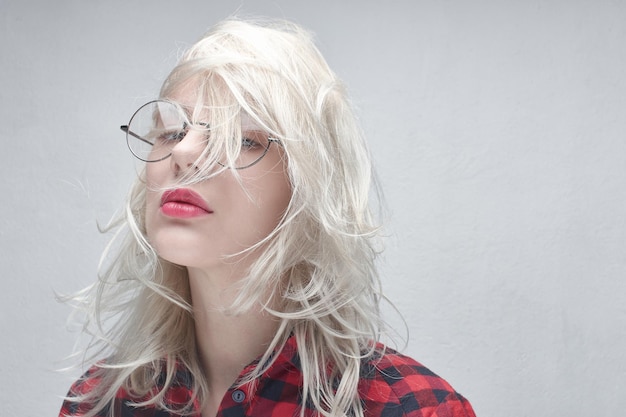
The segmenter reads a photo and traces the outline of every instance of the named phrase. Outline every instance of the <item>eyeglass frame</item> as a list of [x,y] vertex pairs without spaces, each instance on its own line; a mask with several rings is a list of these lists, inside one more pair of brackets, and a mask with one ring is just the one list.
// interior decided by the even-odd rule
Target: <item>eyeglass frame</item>
[[[135,133],[129,129],[130,124],[135,116],[141,109],[150,104],[160,102],[166,102],[178,106],[178,104],[167,100],[157,99],[145,103],[136,110],[131,117],[128,124],[119,126],[124,133],[125,131],[127,145],[132,155],[143,162],[150,163],[159,162],[169,158],[172,154],[171,152],[165,156],[155,160],[147,160],[142,158],[135,153],[130,145],[129,136],[131,136],[151,146],[155,146],[151,142]],[[279,139],[268,137],[268,145],[261,156],[253,162],[242,167],[230,167],[218,161],[217,162],[221,167],[239,170],[249,168],[260,162],[265,156],[269,150],[272,142],[279,144],[277,145],[282,145],[282,143]]]

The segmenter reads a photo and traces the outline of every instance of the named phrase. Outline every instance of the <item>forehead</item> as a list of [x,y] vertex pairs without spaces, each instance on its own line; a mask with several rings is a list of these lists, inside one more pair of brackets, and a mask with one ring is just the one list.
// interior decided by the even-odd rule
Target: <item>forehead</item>
[[179,84],[173,89],[167,91],[163,98],[177,103],[185,109],[193,109],[199,104],[199,100],[201,97],[200,85],[197,81],[192,79]]
[[[176,87],[167,92],[163,98],[178,104],[182,107],[187,117],[199,118],[222,118],[222,121],[227,120],[238,120],[242,130],[250,130],[263,131],[265,130],[254,117],[242,110],[240,105],[235,99],[228,89],[221,83],[217,83],[211,82],[211,85],[201,82],[197,76],[176,85]],[[221,124],[214,119],[212,125]]]

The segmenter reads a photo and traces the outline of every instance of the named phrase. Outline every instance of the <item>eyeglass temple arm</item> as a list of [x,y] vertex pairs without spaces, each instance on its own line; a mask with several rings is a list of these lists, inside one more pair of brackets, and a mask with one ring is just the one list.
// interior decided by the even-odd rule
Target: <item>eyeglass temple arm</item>
[[133,132],[134,131],[129,130],[129,126],[127,125],[124,125],[120,126],[120,129],[126,133],[152,146],[154,144],[149,141]]

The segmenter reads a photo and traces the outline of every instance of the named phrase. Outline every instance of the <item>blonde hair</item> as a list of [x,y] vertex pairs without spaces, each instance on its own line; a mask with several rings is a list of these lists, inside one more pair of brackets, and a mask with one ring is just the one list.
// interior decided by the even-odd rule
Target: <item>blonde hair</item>
[[[291,334],[296,337],[303,375],[303,396],[324,416],[364,415],[357,390],[362,359],[372,354],[382,328],[379,310],[380,286],[374,263],[378,251],[377,232],[369,207],[373,176],[368,151],[342,82],[333,73],[314,44],[310,34],[295,24],[283,21],[245,22],[234,19],[221,22],[188,50],[166,80],[160,94],[164,98],[193,81],[199,94],[196,109],[208,110],[216,138],[236,137],[240,124],[234,122],[245,113],[281,143],[293,194],[287,210],[276,229],[261,243],[263,247],[246,277],[238,282],[237,294],[229,313],[237,314],[259,306],[280,320],[280,328],[259,364],[240,384],[254,380],[272,364],[272,351],[281,348]],[[152,392],[163,370],[166,376],[162,389],[141,405],[153,404],[165,408],[164,393],[174,380],[177,362],[188,368],[193,377],[193,390],[202,401],[208,392],[196,349],[186,269],[160,259],[146,238],[144,218],[146,185],[141,176],[131,191],[125,212],[111,227],[120,226],[118,247],[108,252],[115,253],[101,273],[100,280],[72,299],[88,312],[84,330],[94,335],[93,358],[108,355],[98,371],[101,382],[93,391],[69,399],[95,405],[90,415],[113,404],[117,390],[122,387],[138,398]],[[205,156],[197,174],[184,179],[189,182],[200,181],[215,170],[210,154]],[[230,159],[237,157],[226,141],[220,144]]]

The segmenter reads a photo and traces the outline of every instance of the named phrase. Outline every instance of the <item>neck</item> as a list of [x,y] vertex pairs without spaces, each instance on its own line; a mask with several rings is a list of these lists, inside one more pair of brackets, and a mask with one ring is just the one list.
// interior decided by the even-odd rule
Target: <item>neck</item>
[[244,367],[264,353],[274,336],[278,326],[277,320],[259,309],[236,315],[228,314],[224,312],[225,307],[229,307],[232,300],[226,289],[232,280],[218,280],[213,277],[199,271],[189,270],[189,278],[195,322],[196,341],[201,361],[210,391],[221,397],[232,385],[236,381]]

